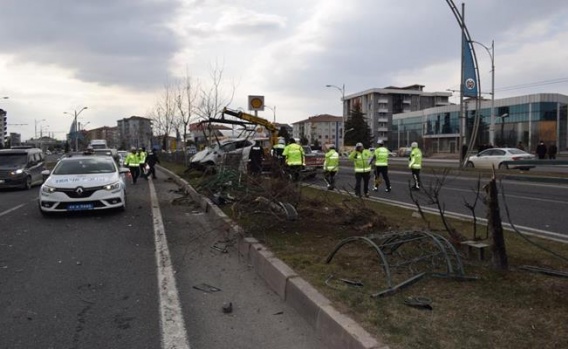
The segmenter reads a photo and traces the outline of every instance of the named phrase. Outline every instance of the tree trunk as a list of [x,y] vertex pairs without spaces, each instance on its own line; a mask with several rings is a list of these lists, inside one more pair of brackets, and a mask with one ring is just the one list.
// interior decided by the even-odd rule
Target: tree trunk
[[501,270],[508,270],[508,261],[500,213],[497,186],[495,176],[493,177],[486,187],[487,197],[487,222],[489,231],[493,238],[492,253],[492,260],[494,268]]

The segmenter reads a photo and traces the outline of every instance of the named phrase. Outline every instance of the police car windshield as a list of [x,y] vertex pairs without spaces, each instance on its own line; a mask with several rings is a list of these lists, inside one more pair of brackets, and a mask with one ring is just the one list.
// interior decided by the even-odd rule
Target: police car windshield
[[99,161],[102,159],[93,158],[91,159],[75,159],[64,161],[60,161],[53,171],[53,174],[58,175],[73,175],[90,174],[111,173],[116,172],[116,168],[112,161]]
[[5,166],[15,166],[26,165],[27,161],[27,154],[0,154],[0,165]]

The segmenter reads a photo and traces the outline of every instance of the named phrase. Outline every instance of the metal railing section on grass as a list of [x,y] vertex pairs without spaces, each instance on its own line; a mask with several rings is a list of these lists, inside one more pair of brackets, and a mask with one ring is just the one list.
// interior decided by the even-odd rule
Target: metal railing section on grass
[[[407,232],[395,232],[383,234],[373,234],[365,236],[348,237],[339,242],[328,256],[326,260],[327,265],[331,262],[336,254],[346,245],[359,242],[369,245],[379,258],[381,265],[386,277],[386,289],[372,294],[372,298],[392,294],[401,288],[409,285],[428,275],[439,277],[454,278],[462,280],[476,279],[465,276],[462,261],[458,252],[452,244],[443,236],[428,231],[409,231]],[[407,275],[411,275],[395,285],[394,275]]]

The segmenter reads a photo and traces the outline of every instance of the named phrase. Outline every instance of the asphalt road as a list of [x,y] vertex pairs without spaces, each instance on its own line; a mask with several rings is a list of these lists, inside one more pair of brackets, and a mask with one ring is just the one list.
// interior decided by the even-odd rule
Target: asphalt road
[[[43,348],[205,348],[321,348],[321,344],[311,329],[298,314],[279,299],[238,256],[234,247],[229,244],[226,253],[211,248],[221,237],[216,232],[216,223],[206,219],[198,207],[183,198],[175,184],[162,177],[151,184],[142,180],[128,187],[128,206],[125,213],[115,212],[101,213],[91,212],[45,218],[40,215],[37,206],[38,186],[29,191],[0,190],[0,348],[18,349]],[[202,284],[214,286],[220,291],[210,293],[193,288]],[[222,312],[223,304],[232,302],[232,312],[228,314]],[[152,202],[152,189],[156,194]]]
[[[565,223],[564,216],[568,210],[568,185],[550,184],[523,181],[507,180],[501,180],[505,198],[499,197],[503,222],[512,223],[523,232],[532,233],[568,240],[568,230]],[[467,202],[473,204],[476,196],[478,180],[475,176],[448,175],[444,180],[444,184],[440,192],[440,198],[444,205],[446,212],[461,217],[472,218],[472,213],[463,203]],[[388,193],[384,192],[384,183],[378,192],[370,191],[371,198],[406,207],[415,207],[410,197],[409,186],[411,175],[409,170],[394,170],[389,171],[391,182],[392,192]],[[352,193],[355,181],[352,167],[342,165],[337,178],[337,187]],[[442,180],[441,169],[437,168],[437,174],[433,174],[433,168],[427,168],[422,171],[423,187],[434,186],[436,182]],[[478,218],[486,218],[486,209],[482,202],[478,202],[475,212]],[[320,174],[317,178],[305,182],[324,187],[326,184]],[[422,190],[417,196],[422,204],[426,206],[427,200]],[[487,172],[481,180],[482,187],[488,182]],[[507,218],[506,207],[508,207],[511,219]],[[481,198],[485,197],[485,192],[481,190]],[[372,189],[372,176],[370,187]]]

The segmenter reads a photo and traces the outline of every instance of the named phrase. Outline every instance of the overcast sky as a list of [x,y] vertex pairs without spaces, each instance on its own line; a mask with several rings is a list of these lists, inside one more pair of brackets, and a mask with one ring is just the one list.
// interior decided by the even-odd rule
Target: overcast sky
[[[187,74],[205,86],[210,83],[211,66],[217,64],[223,68],[223,91],[230,92],[235,85],[235,95],[230,107],[247,109],[247,95],[264,95],[266,104],[275,108],[277,121],[289,123],[319,114],[341,115],[340,91],[324,85],[345,86],[346,95],[372,88],[421,84],[430,92],[459,88],[460,56],[460,31],[456,20],[445,0],[133,0],[2,0],[0,6],[0,97],[9,96],[8,100],[0,99],[0,107],[8,112],[8,124],[28,124],[9,126],[8,131],[21,133],[25,140],[34,136],[35,128],[63,140],[71,124],[73,111],[87,106],[78,119],[88,129],[104,126],[116,126],[116,120],[134,115],[147,116],[159,99],[165,85]],[[489,46],[495,40],[496,98],[546,92],[568,94],[568,5],[565,0],[472,0],[464,2],[466,23],[473,39]],[[485,48],[477,46],[482,91],[491,92],[491,61]],[[266,110],[261,115],[272,120],[273,111]]]

